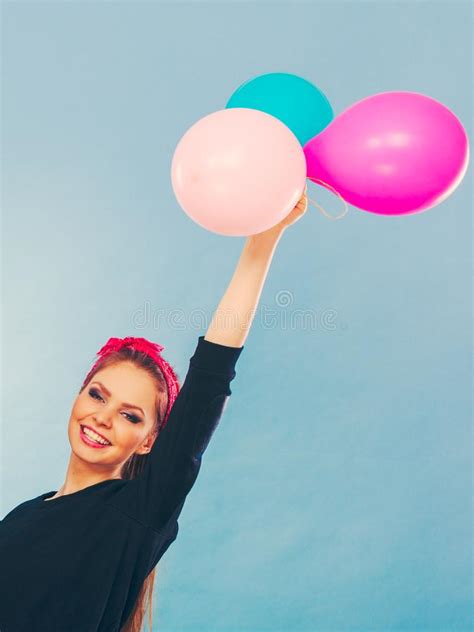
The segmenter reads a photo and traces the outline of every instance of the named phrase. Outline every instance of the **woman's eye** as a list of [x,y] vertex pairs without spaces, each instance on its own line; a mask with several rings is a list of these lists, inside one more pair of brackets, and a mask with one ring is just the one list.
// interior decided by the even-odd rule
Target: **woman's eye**
[[96,398],[102,399],[99,394],[97,390],[93,389],[91,389],[90,388],[89,393],[92,398],[98,399]]
[[[128,413],[124,413],[124,414],[128,419],[134,423],[138,423],[141,422],[141,418],[138,417],[134,415]],[[103,400],[102,398],[96,389],[92,388],[89,390],[89,394],[92,398],[97,399]]]
[[138,423],[142,420],[140,418],[134,415],[126,413],[123,413],[134,423]]

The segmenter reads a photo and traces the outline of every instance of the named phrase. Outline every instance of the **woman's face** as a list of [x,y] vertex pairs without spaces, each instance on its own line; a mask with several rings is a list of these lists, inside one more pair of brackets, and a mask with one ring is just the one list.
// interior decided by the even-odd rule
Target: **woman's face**
[[[112,469],[119,468],[133,453],[144,454],[149,452],[156,436],[156,403],[157,393],[155,383],[149,374],[129,362],[122,362],[98,371],[75,400],[68,425],[68,434],[72,449],[76,456],[86,461],[108,466]],[[86,443],[81,436],[81,428],[85,425],[109,441],[111,445],[101,448],[94,447]]]

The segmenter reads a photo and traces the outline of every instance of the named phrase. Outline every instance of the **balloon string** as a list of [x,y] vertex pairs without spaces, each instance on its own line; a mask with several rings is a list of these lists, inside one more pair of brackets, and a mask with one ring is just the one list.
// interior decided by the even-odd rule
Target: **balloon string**
[[321,183],[325,187],[331,189],[342,201],[345,207],[345,209],[342,214],[338,215],[339,216],[334,216],[326,212],[325,209],[314,200],[307,196],[308,201],[312,203],[316,207],[329,219],[334,220],[339,220],[347,214],[348,210],[348,206],[346,202],[340,194],[332,187],[328,184],[321,180],[307,176],[308,179],[316,183],[317,182]]

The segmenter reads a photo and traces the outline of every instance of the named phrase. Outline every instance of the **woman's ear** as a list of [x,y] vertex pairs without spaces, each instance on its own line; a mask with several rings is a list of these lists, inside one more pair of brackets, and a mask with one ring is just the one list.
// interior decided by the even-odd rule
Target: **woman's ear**
[[146,439],[144,443],[142,444],[142,448],[144,448],[146,453],[150,452],[156,439],[158,435],[158,431],[154,428],[149,434]]

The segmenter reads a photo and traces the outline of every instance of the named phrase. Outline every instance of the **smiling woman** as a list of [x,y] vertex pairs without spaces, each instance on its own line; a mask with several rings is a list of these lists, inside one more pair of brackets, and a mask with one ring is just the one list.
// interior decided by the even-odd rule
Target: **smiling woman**
[[[168,386],[159,366],[149,355],[126,344],[120,350],[111,350],[97,363],[84,382],[74,402],[69,421],[68,433],[72,451],[65,482],[53,499],[71,493],[104,480],[123,478],[122,470],[123,464],[131,459],[134,454],[147,454],[163,423],[168,401]],[[109,448],[114,448],[113,453],[101,459],[101,469],[83,468],[84,450],[87,458],[91,458],[89,448],[110,452]],[[123,395],[142,405],[122,402]],[[112,395],[112,393],[122,393],[122,399]],[[177,378],[173,372],[176,385]]]
[[[135,632],[140,630],[148,608],[151,623],[153,589],[158,562],[177,536],[179,516],[200,469],[202,453],[217,425],[230,391],[229,384],[235,376],[235,364],[243,348],[229,347],[208,341],[201,335],[181,389],[176,373],[162,357],[157,360],[150,342],[149,354],[144,351],[143,342],[135,347],[133,338],[123,339],[122,346],[104,353],[88,374],[73,404],[68,425],[71,453],[64,484],[59,491],[45,493],[14,508],[0,524],[0,555],[2,562],[0,573],[0,629],[4,632],[83,632],[90,629],[99,632]],[[24,570],[37,589],[33,600],[26,598],[20,608],[16,598],[25,579]],[[88,608],[83,608],[84,598],[73,599],[72,595],[88,595]]]

